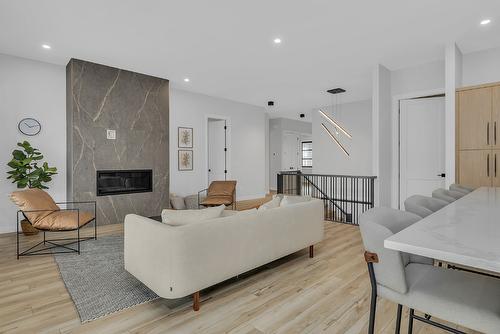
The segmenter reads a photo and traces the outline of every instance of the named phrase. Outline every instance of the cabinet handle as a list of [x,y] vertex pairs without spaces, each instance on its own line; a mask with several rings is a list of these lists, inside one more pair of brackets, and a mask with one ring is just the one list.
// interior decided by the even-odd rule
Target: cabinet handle
[[490,156],[491,155],[487,154],[487,177],[491,176],[489,175],[489,171],[490,168],[489,164],[490,163],[489,160]]
[[491,144],[489,142],[489,124],[490,124],[488,121],[487,126],[487,132],[486,130],[487,138],[487,145]]
[[494,145],[496,145],[497,141],[497,123],[495,120],[494,125]]

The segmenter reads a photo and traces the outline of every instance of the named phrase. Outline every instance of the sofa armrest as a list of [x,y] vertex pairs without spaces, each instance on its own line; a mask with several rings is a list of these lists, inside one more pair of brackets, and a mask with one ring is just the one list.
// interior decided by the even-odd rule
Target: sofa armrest
[[148,218],[133,214],[130,214],[125,217],[124,228],[124,257],[125,269],[160,296],[167,296],[172,285],[171,266],[171,243],[172,235],[171,231],[174,227]]

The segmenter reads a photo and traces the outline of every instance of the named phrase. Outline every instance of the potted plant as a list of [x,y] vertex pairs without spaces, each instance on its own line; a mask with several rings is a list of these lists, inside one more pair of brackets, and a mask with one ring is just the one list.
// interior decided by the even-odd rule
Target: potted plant
[[[31,188],[48,189],[47,183],[52,180],[52,175],[57,174],[57,169],[54,167],[49,167],[48,162],[40,162],[44,157],[38,149],[31,146],[29,142],[25,141],[16,145],[21,149],[15,149],[12,153],[12,160],[7,164],[12,170],[6,171],[9,175],[6,179],[12,179],[12,183],[16,183],[18,188],[22,189],[27,187]],[[31,226],[28,221],[24,220],[20,222],[24,235],[31,235],[39,232]]]

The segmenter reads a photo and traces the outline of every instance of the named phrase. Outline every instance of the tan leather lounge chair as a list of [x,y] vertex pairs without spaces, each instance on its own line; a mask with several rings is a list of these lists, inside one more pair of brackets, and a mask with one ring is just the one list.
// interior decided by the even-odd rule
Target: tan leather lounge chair
[[[89,239],[97,239],[96,201],[76,202],[62,202],[56,203],[48,193],[40,189],[27,189],[29,190],[16,191],[11,194],[10,198],[19,208],[17,215],[17,257],[28,255],[41,255],[46,254],[80,252],[80,242]],[[20,214],[36,229],[44,232],[43,240],[34,246],[22,252],[19,249],[19,236]],[[63,232],[66,231],[77,231],[77,238],[70,238],[47,240],[45,234],[47,232]],[[94,236],[90,237],[80,237],[80,229],[94,220]],[[94,213],[83,211],[76,207],[81,204],[88,204],[93,205]],[[76,243],[77,248],[69,247],[69,245]],[[60,208],[58,204],[66,206],[66,208]],[[47,246],[43,248],[37,247],[43,244]],[[55,248],[59,250],[50,251]]]
[[199,205],[207,207],[218,206],[223,204],[227,206],[232,206],[235,211],[236,207],[236,187],[237,181],[232,180],[230,181],[213,181],[208,188],[203,190],[198,193],[198,197],[202,192],[206,191],[207,195],[205,199],[201,201],[199,201]]

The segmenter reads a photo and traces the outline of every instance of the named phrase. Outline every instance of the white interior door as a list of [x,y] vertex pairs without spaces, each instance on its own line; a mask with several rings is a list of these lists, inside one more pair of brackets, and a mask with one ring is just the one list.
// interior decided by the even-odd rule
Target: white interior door
[[299,161],[299,147],[300,137],[298,134],[290,133],[284,133],[283,138],[282,145],[283,143],[282,150],[282,168],[284,171],[291,170],[298,170],[299,168],[298,159]]
[[433,190],[445,186],[445,126],[444,122],[445,110],[445,97],[434,97],[406,100],[400,100],[400,208],[403,209],[405,199],[416,194],[431,196]]
[[225,180],[226,172],[226,153],[225,149],[226,145],[226,132],[225,127],[226,123],[225,120],[213,119],[208,119],[208,184],[216,180]]

